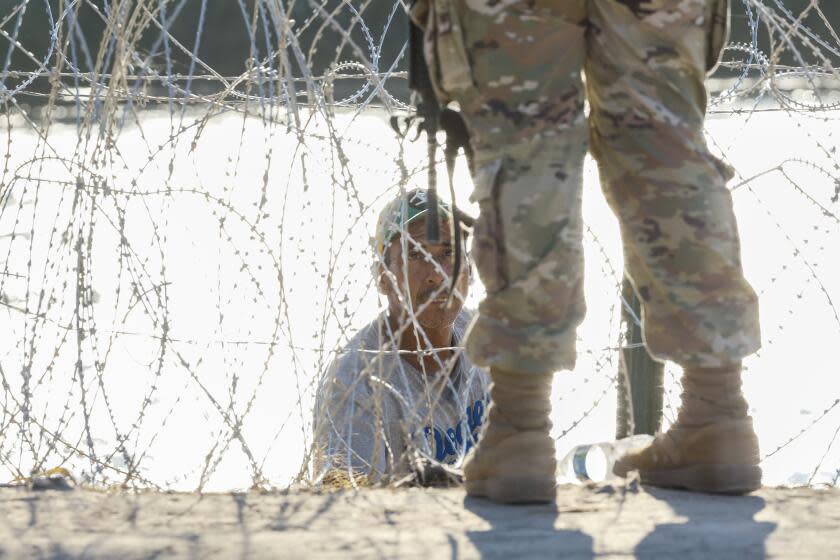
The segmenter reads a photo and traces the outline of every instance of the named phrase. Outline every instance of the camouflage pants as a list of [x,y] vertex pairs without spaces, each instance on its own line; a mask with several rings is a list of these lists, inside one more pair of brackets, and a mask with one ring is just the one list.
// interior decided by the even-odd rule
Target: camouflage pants
[[706,97],[703,78],[716,62],[725,36],[727,0],[428,0],[415,8],[412,17],[426,28],[425,50],[439,98],[458,102],[469,127],[476,155],[474,200],[481,206],[472,249],[486,293],[466,346],[471,358],[480,365],[534,373],[574,368],[576,329],[584,317],[581,194],[583,158],[588,148],[599,164],[603,192],[620,222],[627,271],[643,304],[643,337],[652,356],[684,365],[714,367],[736,362],[760,347],[757,298],[742,274],[739,239],[729,190],[724,186],[733,172],[708,151],[703,132]]

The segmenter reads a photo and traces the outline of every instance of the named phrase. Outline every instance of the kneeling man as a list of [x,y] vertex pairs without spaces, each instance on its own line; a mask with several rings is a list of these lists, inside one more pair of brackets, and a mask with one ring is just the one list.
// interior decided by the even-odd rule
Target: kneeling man
[[[476,441],[488,404],[488,377],[485,371],[473,365],[461,348],[472,315],[463,307],[470,283],[470,264],[466,255],[452,297],[448,304],[453,267],[454,244],[466,241],[452,238],[451,228],[452,210],[444,202],[437,205],[441,223],[439,244],[431,244],[426,240],[427,191],[418,189],[400,195],[380,213],[375,238],[377,262],[373,268],[379,290],[388,300],[387,310],[358,332],[336,357],[319,384],[314,417],[316,478],[333,469],[342,469],[378,481],[407,474],[419,458],[457,466]],[[471,225],[472,219],[460,214],[461,221]]]

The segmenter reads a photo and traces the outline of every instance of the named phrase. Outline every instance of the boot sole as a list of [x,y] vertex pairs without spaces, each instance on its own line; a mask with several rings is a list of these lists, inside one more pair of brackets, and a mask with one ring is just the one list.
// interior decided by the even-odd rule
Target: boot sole
[[556,500],[556,476],[540,475],[542,476],[517,476],[495,477],[473,481],[467,480],[465,484],[467,496],[487,498],[495,502],[509,504],[526,504],[551,503]]
[[699,492],[718,494],[737,495],[746,494],[761,488],[762,471],[760,467],[744,465],[694,465],[685,467],[663,470],[649,470],[639,471],[642,484],[665,488],[681,489]]

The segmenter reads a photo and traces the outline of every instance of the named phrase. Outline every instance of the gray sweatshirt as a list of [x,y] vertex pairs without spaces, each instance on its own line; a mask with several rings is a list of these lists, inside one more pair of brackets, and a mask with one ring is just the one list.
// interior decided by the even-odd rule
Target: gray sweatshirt
[[400,357],[385,314],[362,329],[337,356],[321,380],[316,399],[314,427],[318,473],[330,468],[351,469],[376,480],[409,472],[409,456],[414,453],[445,464],[459,466],[465,454],[475,443],[487,410],[489,377],[485,371],[472,364],[461,348],[465,332],[471,318],[470,312],[461,311],[453,326],[453,347],[457,347],[454,368],[444,368],[442,373],[423,373]]

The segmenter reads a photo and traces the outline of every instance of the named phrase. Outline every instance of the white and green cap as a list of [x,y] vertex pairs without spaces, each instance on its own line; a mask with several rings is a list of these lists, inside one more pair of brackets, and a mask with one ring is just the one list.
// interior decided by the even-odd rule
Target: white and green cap
[[[395,236],[404,232],[409,224],[426,216],[429,210],[429,197],[427,189],[414,189],[399,195],[387,205],[380,214],[377,223],[375,237],[375,250],[378,255],[383,255],[392,240]],[[448,220],[452,217],[452,210],[449,204],[438,199],[439,216]],[[459,210],[458,215],[462,223],[469,227],[473,225],[474,219]]]

